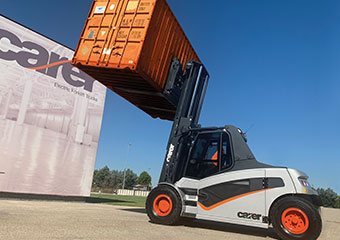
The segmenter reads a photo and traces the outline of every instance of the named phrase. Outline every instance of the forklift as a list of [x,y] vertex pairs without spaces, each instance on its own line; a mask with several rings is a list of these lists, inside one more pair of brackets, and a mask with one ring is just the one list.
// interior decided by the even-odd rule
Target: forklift
[[177,106],[176,114],[170,134],[165,158],[159,182],[147,197],[146,210],[151,222],[158,224],[171,225],[179,224],[182,220],[188,218],[221,222],[264,228],[272,226],[279,237],[283,239],[296,240],[294,239],[312,240],[317,239],[321,233],[322,225],[320,214],[321,201],[317,193],[308,182],[308,176],[303,172],[285,167],[277,167],[258,162],[248,146],[245,133],[240,129],[234,126],[202,128],[198,123],[209,79],[209,74],[202,63],[191,61],[187,63],[184,70],[178,59],[174,59],[171,65],[164,94],[169,96]]

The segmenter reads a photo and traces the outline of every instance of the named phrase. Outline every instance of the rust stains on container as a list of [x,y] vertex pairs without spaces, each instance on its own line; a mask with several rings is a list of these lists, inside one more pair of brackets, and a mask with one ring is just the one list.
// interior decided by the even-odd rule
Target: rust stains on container
[[177,108],[167,100],[163,93],[172,60],[175,56],[183,66],[190,60],[200,61],[189,41],[165,0],[114,0],[110,1],[100,0],[94,0],[72,63],[153,117],[158,118],[172,120]]

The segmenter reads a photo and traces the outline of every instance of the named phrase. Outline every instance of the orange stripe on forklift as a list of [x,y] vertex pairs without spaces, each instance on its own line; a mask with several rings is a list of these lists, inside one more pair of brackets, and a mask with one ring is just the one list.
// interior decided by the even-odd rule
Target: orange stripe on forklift
[[241,198],[254,194],[268,190],[270,189],[262,189],[260,190],[254,191],[246,193],[229,198],[215,204],[209,207],[204,206],[202,203],[198,202],[198,205],[204,210],[209,211],[222,205],[227,203],[238,199]]
[[71,60],[64,60],[62,61],[56,62],[49,64],[37,67],[29,68],[32,70],[40,70],[52,67],[63,64],[71,62]]

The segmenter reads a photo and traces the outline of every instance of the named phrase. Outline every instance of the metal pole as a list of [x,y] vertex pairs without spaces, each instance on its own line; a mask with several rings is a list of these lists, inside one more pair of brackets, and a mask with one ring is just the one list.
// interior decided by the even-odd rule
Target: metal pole
[[122,189],[125,189],[126,172],[127,168],[126,170],[127,167],[128,159],[130,148],[132,144],[129,143],[128,146],[126,159],[124,171],[123,178],[123,184]]
[[[148,192],[151,188],[152,190],[152,181],[147,188],[147,190]],[[151,168],[148,168],[148,173],[151,177]]]

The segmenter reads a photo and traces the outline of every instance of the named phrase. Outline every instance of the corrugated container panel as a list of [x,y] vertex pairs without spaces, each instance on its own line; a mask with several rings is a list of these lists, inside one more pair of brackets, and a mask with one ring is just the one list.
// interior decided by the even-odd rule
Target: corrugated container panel
[[121,96],[152,116],[152,117],[173,120],[177,106],[172,105],[163,94],[172,59],[175,57],[179,59],[183,66],[190,60],[200,61],[198,57],[182,29],[165,0],[94,0],[73,60],[73,64],[101,82]]

